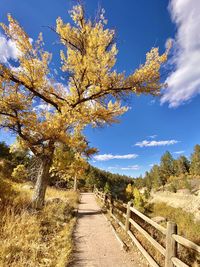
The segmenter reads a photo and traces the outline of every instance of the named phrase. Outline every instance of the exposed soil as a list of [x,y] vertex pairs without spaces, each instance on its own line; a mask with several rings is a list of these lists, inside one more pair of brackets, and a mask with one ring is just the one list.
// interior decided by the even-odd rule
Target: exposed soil
[[200,219],[200,195],[198,196],[197,196],[190,194],[175,193],[167,192],[158,192],[154,194],[153,193],[151,202],[154,203],[156,203],[163,202],[172,207],[177,208],[181,208],[185,211],[191,213],[195,216],[195,219],[199,221]]

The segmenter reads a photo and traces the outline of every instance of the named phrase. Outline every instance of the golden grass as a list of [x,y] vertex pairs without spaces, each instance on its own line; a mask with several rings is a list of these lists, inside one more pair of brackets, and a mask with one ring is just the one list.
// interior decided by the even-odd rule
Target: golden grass
[[161,216],[165,217],[168,221],[172,221],[176,223],[177,223],[178,227],[179,234],[183,236],[200,245],[200,235],[197,235],[197,233],[200,233],[200,222],[196,221],[196,223],[194,217],[191,213],[188,213],[184,211],[180,208],[174,208],[169,206],[164,203],[157,203],[153,205],[153,208],[151,216]]
[[[43,210],[39,212],[34,211],[29,209],[30,200],[32,195],[32,190],[24,188],[22,184],[12,182],[8,180],[0,183],[0,215],[1,219],[0,224],[0,267],[35,267],[39,266],[58,267],[66,266],[72,249],[72,233],[75,222],[75,218],[73,216],[73,211],[76,207],[78,202],[78,196],[76,193],[62,190],[58,190],[54,188],[48,188],[46,197],[47,201]],[[6,192],[7,196],[3,193],[3,187],[7,186]]]
[[[192,214],[185,212],[181,209],[172,208],[163,203],[157,203],[159,204],[149,205],[148,209],[152,213],[147,215],[152,217],[159,216],[163,216],[169,221],[173,221],[177,223],[178,227],[178,233],[183,236],[199,245],[200,245],[200,235],[197,233],[200,233],[200,222],[195,222]],[[165,262],[164,258],[159,251],[155,249],[153,245],[137,230],[131,225],[131,231],[150,255],[155,259],[159,266],[164,266],[164,262]],[[178,248],[178,257],[189,266],[195,267],[200,266],[200,255],[191,249],[187,249],[180,245]],[[165,236],[153,227],[147,223],[146,223],[139,217],[135,214],[131,214],[132,219],[136,222],[152,236],[156,240],[164,247],[166,243]],[[123,241],[130,247],[132,246],[132,242],[128,235],[118,227],[116,223],[114,222],[115,227],[120,235]],[[114,213],[117,218],[124,223],[123,219],[114,209]],[[166,227],[166,223],[164,223],[163,226]],[[112,217],[111,220],[113,222]]]
[[[151,217],[157,216],[161,216],[165,217],[168,221],[172,221],[176,223],[178,227],[178,234],[190,240],[199,245],[200,245],[200,222],[195,220],[193,215],[184,211],[180,208],[174,208],[165,204],[166,203],[157,203],[153,205]],[[179,255],[180,259],[181,259],[190,266],[199,266],[200,264],[200,256],[197,252],[196,254],[192,249],[187,249],[181,246],[179,246]]]

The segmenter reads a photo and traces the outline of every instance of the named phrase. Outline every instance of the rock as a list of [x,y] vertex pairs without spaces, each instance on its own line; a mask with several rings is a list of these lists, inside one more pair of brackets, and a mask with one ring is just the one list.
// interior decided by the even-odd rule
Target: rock
[[177,193],[186,194],[189,195],[187,194],[191,194],[191,193],[189,189],[180,189],[176,191],[178,192]]
[[159,216],[155,216],[157,217],[153,217],[152,220],[157,223],[159,223],[166,222],[166,218]]
[[195,193],[196,196],[200,197],[200,190],[197,190]]
[[31,185],[27,184],[25,185],[24,186],[23,184],[22,189],[29,190],[31,190],[35,188]]

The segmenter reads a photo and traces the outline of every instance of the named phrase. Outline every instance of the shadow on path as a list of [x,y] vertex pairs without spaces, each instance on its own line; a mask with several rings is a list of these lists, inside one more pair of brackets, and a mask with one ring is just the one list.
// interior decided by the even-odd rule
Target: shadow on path
[[138,265],[133,264],[133,260],[128,256],[126,252],[122,251],[119,244],[110,227],[110,225],[102,214],[102,211],[95,201],[95,197],[93,193],[82,193],[81,196],[81,200],[77,214],[78,219],[76,227],[73,236],[75,245],[72,256],[72,262],[67,266],[74,267],[137,267]]

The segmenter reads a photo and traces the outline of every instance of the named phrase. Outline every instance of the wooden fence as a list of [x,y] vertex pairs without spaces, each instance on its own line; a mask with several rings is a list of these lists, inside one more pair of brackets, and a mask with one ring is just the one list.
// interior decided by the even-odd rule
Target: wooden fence
[[[132,202],[128,202],[128,204],[121,202],[115,201],[110,197],[104,193],[99,191],[95,188],[94,192],[99,199],[106,205],[109,210],[111,216],[128,235],[147,260],[151,266],[155,267],[159,267],[158,263],[153,258],[145,249],[134,235],[131,230],[131,225],[143,235],[155,248],[157,250],[164,256],[165,260],[165,267],[175,267],[173,266],[182,267],[190,267],[178,258],[178,244],[179,244],[185,247],[193,250],[200,253],[200,246],[177,234],[177,225],[172,222],[167,222],[167,229],[158,224],[142,213],[140,212],[132,206]],[[165,247],[163,246],[156,240],[144,229],[134,220],[130,217],[132,213],[137,215],[137,216],[157,230],[164,235],[165,239]],[[117,211],[121,218],[124,218],[124,224],[121,219],[117,218],[113,213],[113,209],[117,209]],[[124,212],[117,208],[117,204],[122,206],[124,208]]]

